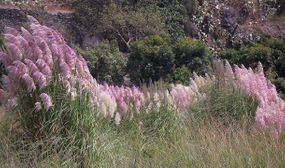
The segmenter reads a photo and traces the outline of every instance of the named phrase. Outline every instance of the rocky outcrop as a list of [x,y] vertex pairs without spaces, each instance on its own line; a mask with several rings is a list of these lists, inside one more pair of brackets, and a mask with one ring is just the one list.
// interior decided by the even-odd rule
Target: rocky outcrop
[[[247,43],[250,43],[258,39],[263,35],[267,35],[277,37],[285,36],[285,16],[283,15],[285,7],[285,0],[269,1],[247,0],[228,0],[226,1],[201,1],[201,4],[196,5],[195,13],[190,13],[189,18],[185,25],[185,31],[188,36],[202,40],[212,49],[217,51],[225,47],[229,47],[240,46]],[[277,18],[278,21],[273,21],[272,18]]]

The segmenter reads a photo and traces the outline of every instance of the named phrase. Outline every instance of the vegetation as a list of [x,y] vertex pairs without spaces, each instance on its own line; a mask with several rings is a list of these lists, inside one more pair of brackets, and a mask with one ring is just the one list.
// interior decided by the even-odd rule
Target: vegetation
[[146,11],[142,10],[137,10],[133,11],[125,10],[117,6],[116,4],[112,3],[104,8],[101,14],[99,21],[98,27],[98,31],[105,32],[109,36],[111,35],[116,38],[119,43],[123,45],[123,50],[127,51],[130,47],[130,43],[134,41],[142,38],[148,35],[159,34],[163,32],[164,28],[157,13],[150,13]]
[[174,65],[174,61],[175,57],[171,47],[169,38],[165,36],[154,35],[146,38],[140,41],[135,42],[132,47],[130,51],[130,55],[128,63],[128,69],[131,69],[130,74],[131,80],[134,82],[144,81],[148,83],[151,78],[154,82],[162,78],[166,77],[167,74],[171,72],[171,70]]
[[[150,36],[142,40],[135,42],[132,46],[130,50],[130,56],[128,60],[128,67],[130,76],[132,81],[137,83],[140,81],[149,82],[149,80],[156,81],[162,78],[171,81],[175,82],[175,79],[183,81],[187,83],[186,78],[189,77],[190,73],[194,71],[200,73],[205,73],[208,66],[210,62],[210,55],[208,50],[206,46],[202,43],[194,40],[190,38],[182,38],[172,45],[169,37],[164,35],[156,35]],[[180,73],[181,76],[177,76],[180,75],[174,72],[182,72]]]
[[113,41],[109,42],[110,41],[101,42],[98,46],[91,50],[87,51],[81,50],[79,49],[81,54],[86,60],[91,73],[93,77],[94,77],[100,82],[107,82],[111,84],[122,84],[123,82],[123,77],[125,73],[125,68],[127,61],[125,56],[120,52],[117,44]]
[[223,50],[219,54],[220,57],[224,59],[228,59],[230,62],[238,64],[243,64],[248,67],[255,67],[259,61],[264,65],[265,71],[268,77],[277,87],[281,94],[284,94],[285,89],[284,86],[284,63],[285,53],[285,43],[284,38],[262,38],[258,43],[254,43],[240,48],[241,49],[234,49],[232,48]]
[[176,43],[173,50],[174,50],[175,56],[175,61],[176,67],[179,67],[184,65],[186,66],[193,71],[197,72],[198,73],[205,73],[207,69],[207,67],[210,63],[211,59],[211,56],[208,48],[200,41],[191,39],[192,38],[180,38]]
[[150,13],[158,13],[160,14],[160,18],[162,22],[166,27],[168,33],[169,33],[172,40],[177,40],[177,39],[185,36],[184,29],[184,24],[186,21],[186,10],[183,4],[183,1],[181,0],[166,1],[162,0],[145,0],[143,1],[138,1],[138,3],[134,6],[138,9],[149,12]]
[[[198,118],[195,115],[198,109],[204,109],[205,105],[201,102],[198,102],[189,108],[189,112],[182,116],[173,111],[162,108],[158,111],[147,114],[142,113],[135,116],[133,121],[126,121],[119,126],[115,126],[109,122],[98,118],[94,123],[94,134],[92,137],[96,145],[92,148],[94,159],[90,155],[86,155],[86,149],[79,150],[84,153],[84,160],[77,161],[82,158],[74,156],[73,150],[78,151],[79,149],[74,147],[72,143],[68,144],[67,147],[61,150],[54,151],[54,146],[61,145],[63,140],[58,137],[54,136],[44,141],[35,141],[23,140],[19,137],[15,137],[11,138],[12,134],[2,129],[1,143],[0,147],[3,152],[0,156],[0,160],[3,166],[16,166],[27,167],[31,166],[46,167],[74,167],[78,166],[89,167],[124,167],[145,166],[170,167],[177,166],[186,167],[193,166],[202,167],[215,166],[213,167],[226,166],[233,167],[258,166],[263,167],[269,165],[276,167],[283,166],[285,159],[283,154],[285,149],[284,142],[274,142],[267,133],[263,133],[257,130],[249,119],[245,117],[237,122],[228,122],[225,125],[224,121],[232,121],[231,116],[224,116],[223,120],[217,120],[209,116],[205,118]],[[236,104],[237,100],[244,100],[243,98],[231,91],[233,89],[229,87],[224,93],[228,93],[224,98],[222,93],[218,96],[223,100],[234,103],[233,106],[226,106],[221,102],[222,104],[213,102],[207,105],[212,112],[218,114],[221,109],[230,110],[225,112],[230,115],[233,107],[237,107],[236,109],[238,114],[242,114],[244,109],[251,108],[252,104],[242,101]],[[74,137],[74,134],[69,134],[70,138]],[[239,103],[245,103],[241,107]],[[85,113],[85,109],[80,111]],[[143,124],[139,124],[143,120]]]
[[[285,144],[284,140],[285,102],[281,97],[285,92],[285,38],[261,37],[258,41],[250,36],[248,41],[239,40],[248,37],[237,37],[231,26],[224,29],[220,19],[222,14],[221,9],[233,1],[212,2],[197,0],[146,0],[142,1],[132,0],[65,0],[72,3],[77,11],[74,18],[82,26],[80,30],[88,34],[100,33],[105,40],[90,50],[78,49],[74,51],[59,32],[41,24],[31,16],[27,17],[29,27],[18,29],[7,27],[3,36],[0,37],[0,61],[1,65],[0,100],[0,162],[3,167],[176,167],[282,167],[285,163]],[[245,10],[237,12],[244,15],[243,19],[270,15],[283,1],[252,3],[252,1],[240,1],[233,4]],[[197,40],[186,36],[184,27],[186,22],[197,28]],[[264,9],[263,14],[255,14],[253,9]],[[228,45],[236,48],[224,48],[227,39]],[[129,76],[131,81],[131,86],[125,81]]]

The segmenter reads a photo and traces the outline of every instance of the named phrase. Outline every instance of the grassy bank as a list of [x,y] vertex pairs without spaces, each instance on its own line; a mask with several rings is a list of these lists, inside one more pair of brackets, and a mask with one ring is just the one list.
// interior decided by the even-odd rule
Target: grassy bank
[[[83,146],[78,146],[76,133],[66,134],[66,136],[50,135],[44,138],[28,139],[22,137],[26,134],[15,128],[13,115],[6,115],[6,122],[10,120],[9,124],[2,124],[1,130],[0,149],[0,161],[3,167],[282,167],[285,163],[285,148],[284,137],[276,140],[271,134],[257,130],[254,124],[251,112],[255,111],[256,105],[254,100],[247,97],[242,94],[237,90],[230,87],[218,86],[212,86],[203,90],[209,95],[207,99],[196,102],[185,113],[178,113],[170,108],[162,107],[157,111],[153,111],[148,114],[145,113],[135,114],[133,120],[127,120],[123,122],[118,126],[114,124],[112,120],[105,120],[99,117],[94,116],[94,126],[92,131],[79,139]],[[234,114],[242,114],[243,117],[238,117]]]

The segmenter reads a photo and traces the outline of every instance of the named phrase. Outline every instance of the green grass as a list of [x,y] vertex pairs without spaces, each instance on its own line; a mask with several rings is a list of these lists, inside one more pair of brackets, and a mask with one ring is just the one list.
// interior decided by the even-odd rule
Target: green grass
[[[157,128],[146,127],[140,128],[134,123],[127,123],[117,128],[109,123],[100,123],[93,140],[95,141],[94,150],[92,155],[85,154],[83,167],[282,167],[285,163],[285,146],[284,142],[275,141],[266,134],[258,131],[246,120],[242,121],[238,124],[225,126],[222,122],[218,122],[216,119],[198,120],[187,118],[189,121],[183,121],[177,132],[172,132],[173,136],[165,134],[163,128],[160,133],[152,132]],[[63,150],[54,152],[52,155],[45,156],[43,151],[50,152],[53,148],[52,144],[41,149],[42,153],[39,153],[39,148],[43,144],[47,144],[47,142],[41,142],[25,143],[22,141],[10,142],[7,136],[1,138],[1,151],[0,160],[3,167],[9,167],[14,164],[17,167],[77,167],[81,164],[77,162],[77,158],[72,154],[76,147],[70,146]],[[54,143],[60,140],[55,137],[47,140]],[[13,146],[18,145],[17,151],[9,145]]]
[[[255,101],[245,96],[232,87],[222,87],[214,86],[204,89],[208,94],[208,98],[193,104],[187,113],[178,113],[168,107],[162,107],[157,111],[148,114],[135,112],[133,120],[125,120],[117,127],[112,120],[103,119],[90,112],[85,100],[80,99],[70,102],[58,97],[58,100],[50,113],[44,115],[43,125],[37,127],[38,132],[44,129],[44,134],[27,133],[23,124],[17,122],[17,112],[6,115],[0,131],[0,162],[2,167],[109,167],[227,167],[282,167],[285,163],[285,149],[284,136],[279,140],[273,139],[268,133],[258,131],[252,121],[252,112],[256,106]],[[62,95],[58,92],[54,92],[53,98]],[[56,116],[52,116],[52,112],[57,112]]]

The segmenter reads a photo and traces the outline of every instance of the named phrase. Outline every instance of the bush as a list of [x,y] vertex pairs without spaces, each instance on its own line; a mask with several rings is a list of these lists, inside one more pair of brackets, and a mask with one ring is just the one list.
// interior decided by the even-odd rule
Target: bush
[[276,59],[274,61],[276,68],[277,73],[278,71],[279,76],[285,77],[285,37],[281,38],[272,38],[268,39],[265,41],[263,43],[272,49],[272,54]]
[[223,50],[219,53],[219,57],[223,59],[229,60],[231,63],[235,63],[240,62],[241,56],[240,58],[239,52],[235,49],[229,48],[227,48]]
[[182,67],[174,68],[174,69],[172,73],[168,75],[166,81],[170,83],[179,83],[185,85],[189,85],[189,81],[192,75],[191,70],[189,68],[184,65],[180,66]]
[[248,67],[256,67],[257,63],[261,62],[264,67],[265,72],[267,76],[277,87],[278,91],[284,94],[285,89],[283,83],[283,79],[285,76],[285,38],[277,38],[263,37],[259,42],[249,45],[243,47],[239,49],[225,49],[219,53],[219,57],[224,58],[222,59],[227,59],[231,62],[237,64],[243,64]]
[[255,45],[248,47],[241,48],[240,53],[240,57],[239,63],[243,63],[244,65],[252,67],[256,67],[258,62],[261,62],[265,69],[266,70],[268,70],[272,66],[274,62],[274,58],[272,54],[272,49],[261,44],[255,44]]
[[122,84],[124,81],[123,77],[125,73],[125,68],[127,61],[124,55],[119,50],[117,43],[113,41],[109,42],[110,41],[106,41],[101,43],[93,49],[91,50],[86,51],[80,50],[81,55],[86,59],[88,66],[93,77],[97,79],[97,81],[102,82],[107,82],[112,84],[116,83],[117,84]]
[[[0,77],[1,79],[2,75],[6,74],[6,71],[4,66],[2,62],[0,60]],[[4,44],[2,34],[0,34],[0,51],[3,50],[4,50]]]
[[75,19],[78,24],[76,25],[79,25],[81,29],[85,30],[89,32],[93,33],[97,26],[99,17],[101,12],[102,12],[105,5],[109,4],[109,1],[107,0],[73,0],[72,5],[77,11],[75,14]]
[[154,36],[150,36],[142,40],[135,42],[130,51],[130,56],[128,62],[128,68],[130,75],[132,81],[137,83],[141,80],[147,82],[151,79],[151,80],[156,81],[162,78],[169,82],[175,82],[179,81],[184,83],[188,83],[190,74],[195,71],[200,74],[204,74],[208,68],[211,59],[210,54],[208,49],[202,42],[194,40],[190,38],[181,38],[175,43],[171,45],[170,38],[165,35],[156,35]]
[[131,80],[136,83],[139,83],[140,81],[149,82],[150,79],[156,81],[161,78],[165,78],[167,74],[171,72],[174,62],[175,57],[170,44],[170,40],[167,36],[153,35],[145,38],[142,40],[135,42],[132,46],[130,52],[130,56],[128,62],[128,68]]
[[177,67],[184,65],[191,69],[191,70],[196,72],[199,73],[205,73],[208,65],[210,64],[210,56],[209,51],[205,44],[204,45],[201,41],[197,41],[190,38],[180,38],[176,43],[174,47],[175,59],[175,63]]

